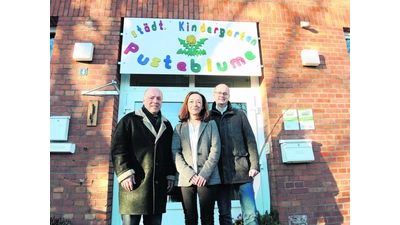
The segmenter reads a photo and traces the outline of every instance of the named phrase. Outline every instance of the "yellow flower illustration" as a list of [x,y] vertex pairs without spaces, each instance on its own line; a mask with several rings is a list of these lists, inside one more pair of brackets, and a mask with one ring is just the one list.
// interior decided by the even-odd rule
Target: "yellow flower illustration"
[[197,56],[204,55],[208,54],[206,52],[202,47],[207,40],[209,38],[201,38],[198,40],[197,41],[196,36],[192,35],[188,35],[185,39],[178,38],[179,43],[184,47],[180,49],[178,49],[176,54],[181,54],[189,56]]
[[188,45],[193,46],[196,44],[196,37],[192,35],[188,35],[190,36],[187,36],[186,41],[188,44]]

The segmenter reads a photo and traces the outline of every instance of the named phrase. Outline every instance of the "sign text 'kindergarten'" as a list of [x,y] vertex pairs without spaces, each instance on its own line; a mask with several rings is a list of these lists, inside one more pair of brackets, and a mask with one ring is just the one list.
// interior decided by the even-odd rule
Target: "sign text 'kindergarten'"
[[122,74],[159,74],[192,75],[261,76],[261,71],[257,25],[256,23],[244,22],[234,22],[191,20],[144,18],[125,18],[124,22],[123,37],[120,69]]

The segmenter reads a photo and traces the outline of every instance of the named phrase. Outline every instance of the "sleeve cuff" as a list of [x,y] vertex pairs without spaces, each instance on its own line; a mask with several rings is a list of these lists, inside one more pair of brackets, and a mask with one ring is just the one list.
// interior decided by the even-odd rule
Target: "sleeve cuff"
[[175,181],[175,176],[173,175],[167,175],[166,179],[167,177],[167,180],[169,180]]
[[117,177],[119,183],[123,180],[132,175],[135,174],[135,171],[132,169],[129,170],[123,173]]

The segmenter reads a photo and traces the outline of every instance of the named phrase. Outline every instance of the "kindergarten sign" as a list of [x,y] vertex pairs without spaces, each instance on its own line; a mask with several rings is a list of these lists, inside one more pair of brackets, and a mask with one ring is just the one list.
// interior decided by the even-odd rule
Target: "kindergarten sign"
[[257,27],[257,23],[247,22],[233,22],[198,20],[170,19],[148,18],[125,18],[124,21],[120,69],[120,74],[163,74],[186,75],[214,75],[237,76],[261,76],[260,54]]

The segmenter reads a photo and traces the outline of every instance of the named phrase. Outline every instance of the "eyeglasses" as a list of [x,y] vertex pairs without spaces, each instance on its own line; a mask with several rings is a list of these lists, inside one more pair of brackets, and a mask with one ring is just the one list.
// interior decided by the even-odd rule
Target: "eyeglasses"
[[221,95],[226,96],[230,94],[226,92],[214,92],[215,94],[219,95],[223,94]]

